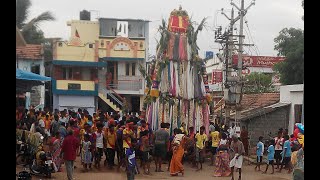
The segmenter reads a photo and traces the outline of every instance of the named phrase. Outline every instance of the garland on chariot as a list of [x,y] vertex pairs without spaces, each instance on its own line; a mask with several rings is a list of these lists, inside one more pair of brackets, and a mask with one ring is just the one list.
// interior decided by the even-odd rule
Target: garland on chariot
[[199,131],[201,126],[205,126],[207,135],[208,131],[210,110],[209,106],[212,102],[212,98],[208,92],[208,78],[206,73],[205,60],[200,58],[198,54],[199,48],[197,45],[197,34],[204,29],[206,17],[203,19],[196,29],[194,27],[195,22],[192,22],[188,15],[187,11],[183,10],[180,5],[179,10],[173,10],[170,15],[168,25],[163,19],[159,29],[161,36],[157,46],[156,56],[151,65],[147,74],[145,69],[141,66],[138,68],[147,81],[146,86],[143,114],[146,116],[146,121],[150,124],[153,130],[159,129],[161,123],[171,123],[170,135],[174,128],[180,128],[182,123],[186,123],[186,128],[195,127],[195,131]]

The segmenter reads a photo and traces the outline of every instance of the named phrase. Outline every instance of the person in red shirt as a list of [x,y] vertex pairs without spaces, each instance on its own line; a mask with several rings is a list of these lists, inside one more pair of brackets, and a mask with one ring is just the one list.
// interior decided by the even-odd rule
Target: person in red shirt
[[71,130],[69,130],[67,136],[64,138],[63,143],[61,147],[61,152],[60,156],[64,155],[63,156],[63,158],[65,163],[67,174],[68,180],[73,180],[74,160],[75,162],[76,157],[76,153],[77,149],[79,146],[79,142],[77,138],[73,135],[73,131]]
[[[77,138],[76,139],[80,142],[80,130],[78,126],[77,127],[77,122],[75,121],[70,121],[70,127],[72,131],[73,129],[73,136]],[[81,154],[80,153],[79,149],[80,150],[78,147],[77,151],[77,155]]]

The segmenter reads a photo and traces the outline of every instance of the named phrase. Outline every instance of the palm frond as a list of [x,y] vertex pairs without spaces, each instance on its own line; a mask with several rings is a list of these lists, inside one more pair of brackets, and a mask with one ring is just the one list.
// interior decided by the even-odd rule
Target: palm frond
[[17,0],[16,3],[16,24],[19,29],[23,29],[22,28],[29,15],[29,8],[30,8],[32,4],[30,0]]
[[193,40],[194,45],[193,49],[195,52],[195,54],[198,54],[198,50],[200,49],[197,44],[196,41],[197,43],[197,38],[199,31],[202,31],[206,24],[207,17],[203,18],[201,22],[198,26],[195,32],[194,31]]
[[26,31],[34,27],[38,28],[39,25],[43,22],[50,21],[54,21],[55,19],[55,18],[51,12],[49,11],[45,11],[47,12],[44,12],[35,18],[34,18],[29,22],[22,28],[22,31]]
[[143,66],[144,65],[140,64],[139,65],[138,69],[143,77],[146,78],[147,75],[146,70]]
[[157,47],[157,56],[159,56],[159,52],[161,55],[166,48],[167,48],[169,39],[169,33],[166,26],[167,26],[166,20],[162,19],[162,23],[159,27],[158,31],[159,31],[161,36],[159,41],[159,45]]

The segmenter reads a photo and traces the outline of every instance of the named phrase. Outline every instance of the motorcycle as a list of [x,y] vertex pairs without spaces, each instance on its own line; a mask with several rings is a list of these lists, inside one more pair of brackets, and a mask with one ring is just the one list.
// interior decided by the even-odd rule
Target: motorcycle
[[16,175],[18,180],[31,180],[32,178],[31,174],[25,170],[22,171],[17,174]]
[[31,163],[32,161],[32,151],[30,147],[27,143],[24,143],[20,141],[18,141],[17,146],[17,150],[16,163],[17,165],[21,165],[25,166]]
[[48,152],[41,151],[37,153],[41,161],[40,163],[37,163],[37,158],[35,158],[33,159],[33,163],[30,168],[31,174],[36,175],[44,175],[48,178],[51,178],[51,174],[55,172],[54,164],[53,163],[51,154],[52,153]]
[[[56,170],[56,169],[52,159],[52,156],[50,152],[47,152],[43,151],[43,148],[42,143],[39,147],[37,152],[35,153],[32,164],[30,167],[31,174],[36,175],[44,175],[49,178],[51,178],[51,174],[57,171]],[[43,140],[44,137],[42,135],[41,139]]]

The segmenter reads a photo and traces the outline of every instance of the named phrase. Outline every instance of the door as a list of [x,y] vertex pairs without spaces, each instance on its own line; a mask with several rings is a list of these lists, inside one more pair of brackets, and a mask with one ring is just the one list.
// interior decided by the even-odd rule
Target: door
[[139,112],[140,110],[140,97],[138,96],[132,96],[131,99],[132,108],[132,112]]

